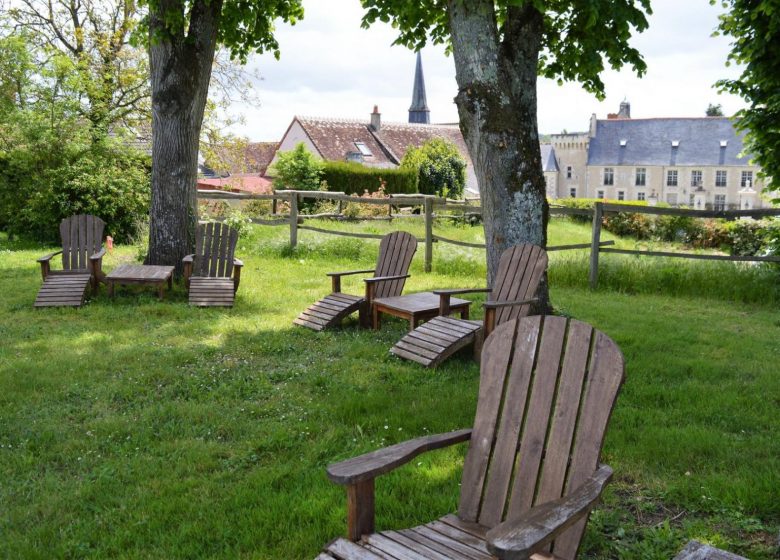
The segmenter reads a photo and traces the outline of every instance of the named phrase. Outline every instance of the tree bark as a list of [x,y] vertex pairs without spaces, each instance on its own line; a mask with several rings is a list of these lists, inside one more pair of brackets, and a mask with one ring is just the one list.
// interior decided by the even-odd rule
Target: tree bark
[[198,216],[196,193],[198,146],[216,44],[222,0],[197,0],[192,8],[188,32],[172,30],[173,26],[166,23],[166,15],[172,10],[183,11],[183,5],[175,0],[162,0],[150,14],[150,64],[152,99],[152,162],[149,248],[146,263],[175,266],[177,275],[182,273],[182,258],[192,252]]
[[[522,8],[508,7],[505,22],[499,31],[493,0],[448,0],[448,13],[458,88],[456,102],[460,118],[460,127],[469,150],[480,188],[487,253],[488,284],[492,286],[501,253],[508,247],[524,242],[546,247],[548,211],[538,136],[536,83],[539,54],[543,28],[542,15],[530,5]],[[538,311],[549,311],[549,298],[545,276],[538,295],[541,301]]]

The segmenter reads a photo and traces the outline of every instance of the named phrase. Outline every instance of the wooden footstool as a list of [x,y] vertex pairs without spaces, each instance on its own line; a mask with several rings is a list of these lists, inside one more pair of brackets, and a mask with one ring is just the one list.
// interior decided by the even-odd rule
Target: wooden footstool
[[113,297],[115,292],[115,284],[125,285],[132,284],[157,286],[158,296],[161,301],[164,296],[164,291],[166,284],[170,290],[172,285],[173,266],[144,265],[138,264],[123,264],[114,269],[106,276],[105,280],[107,284],[109,297]]
[[75,307],[80,307],[84,302],[86,291],[90,284],[91,274],[61,274],[59,275],[49,275],[44,282],[38,294],[34,303],[34,307],[68,306]]

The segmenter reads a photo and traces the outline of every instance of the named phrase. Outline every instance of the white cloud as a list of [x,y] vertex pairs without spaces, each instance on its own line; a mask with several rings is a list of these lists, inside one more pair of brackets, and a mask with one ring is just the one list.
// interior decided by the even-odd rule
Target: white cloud
[[[255,140],[279,140],[295,114],[366,119],[376,103],[386,121],[406,121],[411,97],[415,59],[414,54],[405,48],[391,45],[397,33],[387,24],[376,24],[366,31],[359,26],[363,11],[358,0],[304,0],[306,18],[295,26],[279,25],[277,33],[282,55],[278,62],[270,55],[255,56],[250,63],[264,78],[256,84],[260,106],[235,105],[232,110],[245,116],[245,124],[236,127],[235,131]],[[631,40],[648,63],[648,72],[641,81],[628,69],[604,72],[606,99],[601,103],[577,84],[558,85],[552,81],[540,79],[538,86],[540,132],[586,130],[591,112],[603,117],[609,112],[615,112],[624,97],[631,102],[633,117],[684,116],[702,116],[708,103],[721,103],[727,115],[742,107],[740,100],[732,96],[719,96],[713,87],[715,80],[736,75],[737,69],[724,67],[729,45],[727,39],[710,37],[717,23],[718,8],[710,6],[707,0],[654,0],[649,30]],[[443,47],[429,46],[422,51],[428,102],[433,122],[456,122],[458,118],[453,99],[457,91],[453,59],[444,55]]]

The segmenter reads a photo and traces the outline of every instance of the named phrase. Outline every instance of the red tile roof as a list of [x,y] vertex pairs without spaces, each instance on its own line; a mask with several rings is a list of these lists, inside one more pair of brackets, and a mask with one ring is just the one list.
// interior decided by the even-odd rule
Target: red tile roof
[[222,178],[206,179],[204,178],[198,179],[197,186],[198,190],[223,190],[231,192],[240,192],[256,194],[264,194],[271,193],[273,189],[271,179],[262,176],[249,174],[238,174]]

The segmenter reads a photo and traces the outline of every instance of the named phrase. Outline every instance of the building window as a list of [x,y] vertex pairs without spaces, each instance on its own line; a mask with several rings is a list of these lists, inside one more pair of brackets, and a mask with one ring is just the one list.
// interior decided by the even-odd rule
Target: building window
[[646,186],[646,168],[636,168],[635,179],[635,186]]
[[614,185],[614,168],[604,168],[603,173],[603,185],[608,186]]
[[640,201],[646,201],[645,192],[638,192],[637,195],[637,200]]
[[726,209],[726,195],[714,195],[714,211],[722,211]]
[[600,199],[604,199],[605,197],[605,191],[603,190],[598,190],[597,193],[597,198]]
[[371,156],[373,155],[371,151],[366,145],[365,143],[356,141],[354,143],[356,147],[359,151],[361,155],[366,156]]
[[577,194],[577,189],[575,188],[570,188],[569,190],[569,194],[571,198],[576,198]]
[[677,193],[667,193],[666,198],[666,202],[671,205],[676,206],[678,202],[678,197]]
[[753,171],[742,171],[741,175],[741,179],[740,186],[743,187],[753,187]]
[[566,178],[571,180],[573,175],[572,166],[567,166],[566,171]]
[[692,171],[691,172],[691,186],[694,187],[702,186],[702,171],[700,170],[694,170]]
[[618,191],[617,194],[617,199],[620,201],[624,201],[625,199],[625,192],[623,191]]
[[670,187],[678,187],[678,170],[667,170],[667,180],[666,184]]
[[693,207],[695,203],[695,196],[694,194],[690,194],[689,199],[689,206]]
[[715,187],[727,187],[727,171],[723,170],[717,170],[716,172]]

